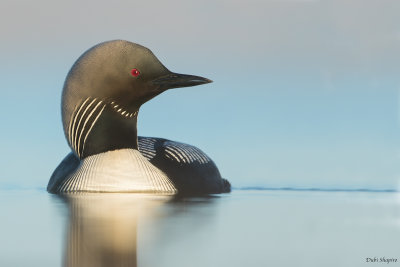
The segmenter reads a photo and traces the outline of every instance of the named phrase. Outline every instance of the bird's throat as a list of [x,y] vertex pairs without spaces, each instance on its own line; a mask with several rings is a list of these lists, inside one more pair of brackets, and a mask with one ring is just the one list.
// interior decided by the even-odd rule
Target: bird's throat
[[85,146],[80,155],[80,158],[85,158],[92,155],[114,150],[131,148],[136,150],[138,149],[137,126],[137,120],[138,110],[132,112],[122,111],[115,107],[115,105],[110,104],[105,107],[103,112],[94,125],[85,143]]

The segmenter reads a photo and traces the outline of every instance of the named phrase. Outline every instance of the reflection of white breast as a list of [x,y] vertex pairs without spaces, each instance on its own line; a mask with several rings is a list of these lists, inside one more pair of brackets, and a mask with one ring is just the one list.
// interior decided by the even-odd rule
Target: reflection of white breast
[[141,192],[162,193],[171,194],[176,193],[175,187],[166,175],[160,170],[150,163],[147,159],[143,157],[139,151],[131,149],[122,149],[120,150],[110,151],[90,156],[86,158],[82,159],[77,169],[68,176],[58,188],[57,192],[75,192],[79,191],[94,192]]
[[156,196],[149,194],[98,194],[81,194],[65,194],[70,213],[69,216],[68,235],[64,259],[64,266],[72,267],[128,266],[133,267],[138,266],[137,261],[138,248],[139,244],[137,239],[139,228],[138,222],[149,220],[151,221],[158,216],[157,209],[163,206],[165,202],[170,200],[170,196]]

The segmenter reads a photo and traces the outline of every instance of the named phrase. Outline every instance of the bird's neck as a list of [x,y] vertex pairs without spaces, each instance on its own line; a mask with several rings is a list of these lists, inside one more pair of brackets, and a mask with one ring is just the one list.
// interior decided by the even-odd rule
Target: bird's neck
[[128,113],[122,113],[119,109],[115,109],[112,105],[107,105],[101,115],[95,123],[85,143],[81,153],[80,158],[84,158],[93,155],[109,151],[128,148],[138,150],[137,123],[138,110]]

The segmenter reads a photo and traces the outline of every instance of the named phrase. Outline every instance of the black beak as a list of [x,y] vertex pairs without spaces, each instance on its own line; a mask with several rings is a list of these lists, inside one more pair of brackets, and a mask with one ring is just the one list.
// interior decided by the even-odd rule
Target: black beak
[[154,85],[158,86],[159,90],[165,90],[174,88],[187,87],[210,83],[213,81],[206,78],[198,76],[182,74],[174,73],[169,73],[169,74],[159,77],[152,81]]

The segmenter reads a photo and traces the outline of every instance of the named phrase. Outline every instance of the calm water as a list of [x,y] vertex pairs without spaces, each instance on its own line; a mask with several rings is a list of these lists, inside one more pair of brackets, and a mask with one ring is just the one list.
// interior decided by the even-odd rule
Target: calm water
[[380,263],[366,263],[366,258],[394,258],[399,261],[388,265],[400,266],[400,194],[391,192],[342,192],[263,190],[258,191],[237,190],[230,194],[200,198],[191,198],[178,200],[160,196],[125,194],[99,194],[75,195],[64,198],[48,194],[45,190],[2,190],[0,194],[1,219],[0,266],[202,266],[375,266]]

